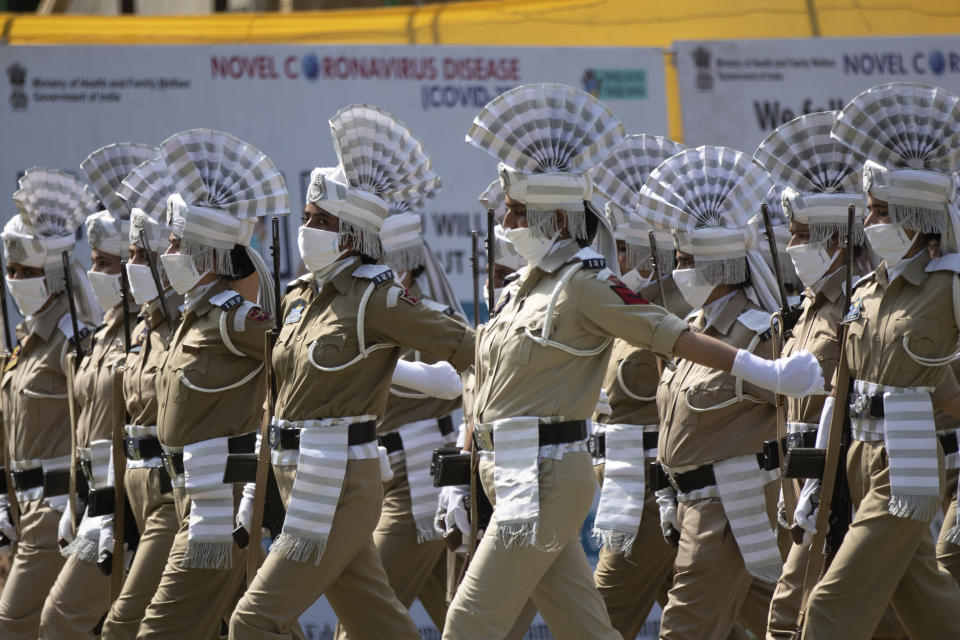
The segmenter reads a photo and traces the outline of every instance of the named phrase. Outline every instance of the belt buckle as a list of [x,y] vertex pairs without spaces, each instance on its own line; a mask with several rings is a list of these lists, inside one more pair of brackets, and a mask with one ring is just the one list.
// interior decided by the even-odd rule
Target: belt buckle
[[484,450],[488,451],[493,449],[493,444],[492,431],[481,429],[475,429],[473,433],[475,444],[477,444],[480,450]]
[[599,458],[604,457],[600,450],[600,434],[591,434],[588,438],[586,442],[587,449],[594,458]]
[[870,397],[865,394],[856,394],[850,404],[850,410],[852,416],[862,420],[870,419],[869,418]]
[[268,442],[271,449],[278,451],[282,450],[282,442],[279,425],[270,424],[268,430]]
[[139,445],[139,439],[129,436],[125,437],[125,448],[127,456],[129,459],[138,461],[143,459],[142,458]]

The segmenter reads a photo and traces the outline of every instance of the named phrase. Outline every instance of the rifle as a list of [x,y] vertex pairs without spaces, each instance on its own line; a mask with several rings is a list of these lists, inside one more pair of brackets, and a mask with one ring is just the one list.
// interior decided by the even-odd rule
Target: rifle
[[[114,415],[112,434],[112,461],[114,473],[114,546],[110,567],[110,598],[112,603],[119,597],[123,583],[124,550],[126,510],[125,483],[125,469],[126,465],[124,435],[126,420],[126,411],[123,390],[123,376],[126,364],[122,364],[114,370],[113,389]],[[131,352],[130,301],[130,291],[126,268],[126,260],[121,260],[121,300],[124,324],[123,333],[124,348],[126,355]]]
[[[3,317],[3,331],[4,341],[3,345],[4,353],[7,356],[12,353],[14,347],[12,344],[8,312],[6,284],[5,281],[0,286],[0,311]],[[2,246],[0,242],[0,266],[5,267],[5,263]]]
[[267,406],[260,430],[260,441],[257,456],[257,464],[253,507],[251,517],[251,529],[248,533],[248,544],[239,546],[248,546],[246,559],[247,583],[248,587],[256,576],[260,557],[261,538],[270,468],[269,428],[275,412],[276,395],[274,375],[272,364],[272,352],[281,329],[280,258],[280,238],[279,217],[272,216],[272,232],[271,253],[273,265],[275,316],[275,328],[265,334],[264,353],[264,362],[266,373],[267,395]]
[[[804,576],[802,599],[797,621],[797,627],[801,632],[805,621],[810,594],[829,562],[826,547],[827,527],[841,462],[840,455],[848,422],[848,398],[851,381],[851,376],[845,354],[848,333],[846,324],[842,319],[837,328],[840,338],[839,359],[833,382],[835,401],[830,423],[816,524],[816,532],[813,536]],[[852,298],[854,259],[854,234],[855,204],[848,207],[847,245],[844,302],[844,310],[850,309]]]
[[495,213],[493,209],[487,209],[487,230],[486,245],[487,291],[488,315],[492,315],[495,303],[495,266],[496,250],[495,227]]
[[[780,309],[770,317],[771,331],[774,342],[774,354],[779,357],[787,337],[799,318],[799,308],[791,308],[787,298],[773,227],[767,204],[765,201],[760,207],[768,243],[772,258],[774,275],[776,279],[780,296]],[[780,394],[775,395],[776,414],[776,434],[779,458],[786,467],[787,453],[786,439],[787,435],[787,410],[785,398]],[[780,482],[787,519],[791,518],[797,503],[797,488],[794,481],[781,472]],[[803,541],[803,531],[800,527],[794,526],[789,529],[795,544]]]
[[[669,312],[667,305],[667,300],[662,278],[662,273],[657,252],[657,243],[654,231],[648,231],[648,237],[651,250],[651,260],[654,278],[656,279],[658,285],[660,297],[663,308]],[[671,360],[664,360],[658,357],[657,362],[660,375],[664,367],[672,371],[676,371],[676,364]]]
[[154,259],[147,235],[142,228],[139,233],[140,239],[146,254],[146,260],[149,268],[160,299],[160,305],[168,325],[172,331],[174,327],[174,319],[169,309],[167,299],[163,292],[164,291],[160,275]]
[[479,326],[479,306],[480,302],[479,279],[479,263],[478,240],[478,230],[471,230],[471,263],[473,287],[473,319],[475,327]]
[[69,254],[66,250],[61,253],[65,284],[65,292],[67,296],[72,327],[74,352],[67,354],[68,365],[65,372],[66,376],[68,406],[71,432],[71,463],[70,467],[68,496],[73,516],[72,523],[72,535],[76,535],[79,521],[82,516],[77,497],[77,431],[78,419],[74,387],[75,374],[79,367],[83,356],[79,336],[79,324],[77,319]]
[[[2,312],[4,337],[3,351],[0,355],[0,375],[6,371],[7,365],[15,347],[12,344],[7,303],[6,280],[0,284],[0,312]],[[13,486],[9,453],[9,447],[3,446],[3,481],[6,486],[11,518],[15,527],[19,529],[19,506]],[[5,268],[5,262],[2,244],[0,242],[0,268]],[[0,533],[0,545],[9,544],[15,544]],[[4,443],[9,442],[9,433],[6,429],[4,421],[3,431]]]

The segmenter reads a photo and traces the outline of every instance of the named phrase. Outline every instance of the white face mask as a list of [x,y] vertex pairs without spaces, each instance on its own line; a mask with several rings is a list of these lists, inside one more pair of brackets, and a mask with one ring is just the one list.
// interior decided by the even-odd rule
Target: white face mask
[[698,284],[695,282],[696,278],[696,268],[689,269],[676,269],[672,272],[674,281],[687,303],[694,309],[701,309],[715,288],[715,285],[707,284]]
[[908,250],[912,247],[915,238],[909,238],[901,225],[894,223],[887,224],[875,224],[864,228],[866,236],[872,248],[885,262],[888,269],[893,267],[902,261]]
[[545,239],[534,235],[532,229],[528,227],[503,230],[506,238],[514,247],[518,254],[526,260],[531,267],[536,267],[549,252],[559,234],[559,232],[549,239]]
[[159,294],[157,291],[149,265],[136,264],[128,262],[126,266],[130,292],[138,305],[142,305],[156,298]]
[[646,278],[642,276],[636,268],[635,268],[628,271],[624,274],[620,278],[623,283],[634,292],[638,291],[642,288],[653,282],[653,276],[652,274]]
[[14,280],[6,276],[6,285],[23,316],[30,316],[37,312],[46,302],[50,296],[46,286],[44,277]]
[[108,310],[118,305],[122,301],[121,280],[119,274],[107,274],[91,270],[87,274],[96,299],[102,310]]
[[805,287],[812,287],[824,276],[833,262],[833,258],[826,249],[826,242],[818,242],[786,247],[786,251],[793,263],[798,276]]
[[298,246],[303,262],[309,271],[316,272],[333,263],[338,259],[341,253],[339,246],[339,233],[331,231],[317,229],[301,226],[298,233]]
[[199,273],[190,254],[176,253],[174,254],[162,254],[160,258],[171,286],[179,295],[184,295],[194,288],[204,275]]

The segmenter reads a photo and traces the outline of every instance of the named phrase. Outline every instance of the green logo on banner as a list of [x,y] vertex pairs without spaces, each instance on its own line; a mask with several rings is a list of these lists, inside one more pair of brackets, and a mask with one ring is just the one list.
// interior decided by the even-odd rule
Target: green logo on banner
[[600,99],[647,99],[646,73],[644,69],[586,69],[582,78],[583,89]]

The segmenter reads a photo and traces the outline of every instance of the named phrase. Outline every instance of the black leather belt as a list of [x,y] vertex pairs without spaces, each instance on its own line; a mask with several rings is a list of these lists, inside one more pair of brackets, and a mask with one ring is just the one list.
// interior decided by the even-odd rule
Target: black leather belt
[[[300,450],[300,427],[285,428],[275,425],[269,425],[269,439],[272,450]],[[369,443],[377,440],[376,431],[376,426],[374,421],[351,423],[348,428],[348,446],[354,446]]]
[[711,486],[716,485],[716,477],[712,465],[703,465],[692,470],[678,474],[672,475],[672,483],[679,492],[684,493],[688,493]]
[[[795,448],[810,448],[815,447],[817,431],[815,430],[806,431],[787,434],[782,441],[784,452],[788,453]],[[777,440],[773,439],[764,442],[762,454],[758,454],[758,460],[761,467],[765,470],[771,470],[780,468],[780,451]]]
[[8,490],[7,483],[7,476],[5,467],[0,466],[0,494],[6,494]]
[[[403,450],[403,446],[402,439],[399,433],[395,431],[377,437],[378,444],[386,449],[388,454]],[[438,427],[441,435],[444,436],[451,434],[454,430],[452,417],[448,415],[437,419]]]
[[[540,423],[539,428],[539,446],[555,445],[579,441],[587,439],[587,420],[582,420],[550,423]],[[480,450],[493,450],[494,446],[493,430],[474,429],[474,442]]]
[[163,450],[157,437],[136,438],[127,435],[124,439],[124,450],[126,458],[130,460],[139,461],[162,456]]
[[[587,441],[587,445],[588,449],[594,458],[604,458],[606,454],[606,442],[605,433],[591,435]],[[645,451],[658,448],[658,432],[643,432],[643,448]]]
[[960,444],[958,441],[957,433],[954,431],[939,434],[939,439],[945,455],[956,453],[960,450]]
[[849,403],[850,417],[863,420],[883,418],[885,414],[883,402],[883,396],[879,394],[865,394],[851,393],[849,397]]
[[70,473],[66,470],[56,470],[45,473],[41,467],[38,467],[26,470],[12,471],[13,484],[16,491],[25,491],[39,487],[43,487],[45,497],[64,495],[69,494],[69,483]]
[[[251,454],[255,453],[256,438],[256,431],[242,435],[228,438],[228,455],[239,454]],[[183,456],[182,452],[171,453],[163,452],[160,454],[167,471],[171,478],[184,473]]]

